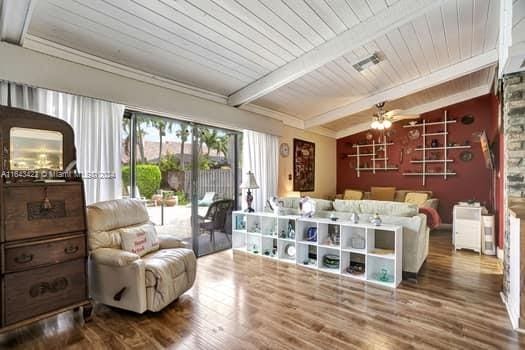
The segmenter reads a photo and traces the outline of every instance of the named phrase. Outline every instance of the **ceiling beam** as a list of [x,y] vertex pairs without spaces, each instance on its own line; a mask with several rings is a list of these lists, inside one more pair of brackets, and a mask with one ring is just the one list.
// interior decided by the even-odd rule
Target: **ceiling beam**
[[[432,101],[424,104],[418,105],[402,111],[400,114],[405,115],[418,115],[429,112],[465,101],[488,94],[491,90],[491,84],[487,84],[467,90]],[[337,132],[336,138],[341,138],[365,131],[370,129],[370,122],[356,124],[351,127]]]
[[247,129],[279,136],[283,134],[283,122],[262,115],[232,107],[225,104],[190,95],[171,89],[100,69],[62,59],[4,42],[0,42],[0,80],[4,80],[76,95],[89,97],[121,104],[131,108],[139,108],[144,111],[162,115],[168,115],[178,119],[189,120],[199,123],[237,130]]
[[23,45],[24,37],[27,31],[36,2],[36,0],[2,0],[0,3],[0,41],[4,41],[18,45]]
[[493,65],[497,62],[498,58],[497,50],[493,50],[460,62],[413,80],[359,100],[332,110],[314,117],[305,121],[305,127],[309,128],[325,124],[348,116],[368,109],[380,102],[394,100],[432,87],[460,77]]
[[435,7],[441,6],[444,0],[400,0],[390,7],[343,32],[334,38],[326,42],[250,84],[229,96],[228,104],[232,106],[239,106],[259,98],[309,73],[367,43],[382,35],[387,33],[416,18]]

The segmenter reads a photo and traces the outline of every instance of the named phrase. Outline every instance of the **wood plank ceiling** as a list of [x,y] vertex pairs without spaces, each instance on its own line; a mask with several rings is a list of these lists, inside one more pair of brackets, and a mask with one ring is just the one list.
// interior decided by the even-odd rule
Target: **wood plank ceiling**
[[[31,35],[165,78],[170,79],[223,95],[228,96],[375,15],[395,5],[395,0],[110,0],[38,0],[28,31]],[[379,37],[335,60],[256,100],[254,104],[307,121],[316,116],[338,107],[427,75],[443,68],[495,49],[497,44],[499,0],[448,0],[442,6],[433,8],[423,15]],[[403,107],[409,108],[420,102],[440,98],[449,90],[445,86],[418,93],[415,97],[403,100]],[[352,65],[375,51],[385,58],[379,64],[358,73]],[[342,115],[341,119],[323,125],[334,132],[351,126],[361,119]],[[455,91],[475,85],[482,80],[487,81],[488,69],[477,74],[485,77],[477,79],[475,74],[452,84],[456,87]]]

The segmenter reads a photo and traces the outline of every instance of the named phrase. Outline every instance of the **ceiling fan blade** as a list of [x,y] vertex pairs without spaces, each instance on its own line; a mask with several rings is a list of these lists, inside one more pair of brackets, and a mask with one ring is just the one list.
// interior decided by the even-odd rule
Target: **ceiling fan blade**
[[393,117],[397,115],[402,113],[404,111],[400,109],[394,109],[389,111],[384,114],[385,117]]
[[416,119],[417,119],[421,116],[419,115],[396,115],[392,117],[397,121],[401,120]]

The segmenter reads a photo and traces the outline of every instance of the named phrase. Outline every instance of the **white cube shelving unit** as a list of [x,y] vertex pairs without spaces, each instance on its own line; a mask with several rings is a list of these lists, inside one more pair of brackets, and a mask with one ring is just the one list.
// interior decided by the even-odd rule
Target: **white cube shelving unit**
[[[298,216],[279,216],[272,213],[248,213],[236,210],[233,214],[232,246],[234,250],[239,250],[284,262],[294,263],[302,266],[394,288],[398,286],[402,279],[402,226],[386,225],[376,226],[366,223],[359,223],[355,224],[348,221],[332,221],[328,219],[316,218],[305,218]],[[340,256],[339,268],[326,267],[323,263],[323,257],[327,254]],[[360,275],[347,273],[347,267],[352,263],[364,264],[366,270]],[[308,228],[315,228],[317,232],[316,240],[308,240]],[[385,274],[390,277],[389,281],[381,281],[378,277]],[[288,237],[289,225],[293,229],[295,234],[292,238]],[[295,248],[295,255],[291,256],[286,253],[291,247]]]

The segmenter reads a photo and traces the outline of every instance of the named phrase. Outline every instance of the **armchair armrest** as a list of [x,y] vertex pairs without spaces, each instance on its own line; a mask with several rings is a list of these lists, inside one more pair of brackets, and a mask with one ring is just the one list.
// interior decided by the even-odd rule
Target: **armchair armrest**
[[139,255],[126,251],[118,249],[110,248],[99,248],[91,253],[91,257],[94,262],[98,264],[106,265],[110,266],[119,267],[127,266],[131,264],[135,261],[140,259]]
[[160,249],[166,249],[181,248],[185,248],[188,246],[184,242],[172,236],[168,235],[159,235],[157,236],[159,241]]

